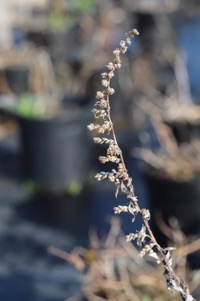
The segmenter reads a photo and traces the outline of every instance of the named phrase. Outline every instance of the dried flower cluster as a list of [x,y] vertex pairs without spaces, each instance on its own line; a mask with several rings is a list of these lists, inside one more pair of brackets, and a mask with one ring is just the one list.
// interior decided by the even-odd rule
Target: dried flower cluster
[[110,112],[110,97],[115,93],[114,89],[110,86],[111,80],[115,75],[115,71],[121,67],[121,55],[127,52],[128,47],[131,43],[131,39],[140,33],[135,29],[133,29],[126,34],[126,39],[120,42],[120,47],[113,51],[114,56],[114,60],[106,65],[107,71],[101,74],[102,78],[103,91],[97,91],[96,96],[97,100],[92,111],[93,111],[94,117],[99,120],[99,122],[88,125],[88,129],[97,133],[97,137],[94,137],[94,142],[98,144],[107,144],[107,155],[99,157],[100,162],[104,164],[110,162],[116,164],[116,168],[114,168],[109,172],[102,171],[94,177],[99,181],[106,179],[115,184],[116,188],[115,195],[117,198],[119,191],[127,196],[128,202],[128,206],[122,206],[120,205],[114,208],[115,215],[125,211],[133,216],[133,221],[138,214],[142,217],[143,223],[142,228],[136,233],[130,233],[127,237],[127,241],[136,240],[137,244],[141,250],[140,255],[145,256],[146,254],[155,259],[158,264],[162,263],[164,270],[163,274],[166,280],[167,288],[170,290],[179,292],[182,300],[189,301],[194,301],[185,282],[180,279],[175,273],[173,269],[171,254],[170,253],[171,249],[163,249],[157,242],[153,234],[149,225],[150,214],[149,210],[140,208],[137,198],[135,194],[132,179],[129,175],[125,165],[122,152],[118,144]]

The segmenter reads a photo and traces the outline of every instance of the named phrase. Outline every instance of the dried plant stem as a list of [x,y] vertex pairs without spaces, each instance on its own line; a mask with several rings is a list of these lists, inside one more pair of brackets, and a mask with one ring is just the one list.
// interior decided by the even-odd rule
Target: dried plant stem
[[[157,242],[153,233],[150,227],[149,223],[147,219],[143,218],[143,222],[149,235],[152,242],[152,247],[156,248],[159,254],[159,258],[160,258],[163,265],[167,272],[168,273],[169,273],[171,278],[175,281],[177,286],[183,286],[184,291],[186,289],[188,295],[188,288],[186,288],[186,284],[181,280],[178,278],[173,269],[167,258],[166,253],[166,249],[161,248],[161,247]],[[108,95],[107,97],[108,109],[107,114],[108,112],[108,116],[107,116],[111,126],[111,130],[113,138],[115,144],[119,149],[119,147],[113,123],[111,118],[110,111],[110,100]],[[130,195],[135,208],[139,214],[143,217],[142,210],[139,205],[135,194],[133,185],[131,184],[129,188],[130,192]],[[125,170],[127,171],[122,152],[120,152],[119,156],[122,164]],[[194,300],[193,298],[191,299],[186,299],[182,296],[183,298],[181,299],[186,300]],[[147,250],[143,249],[146,254]],[[109,80],[109,86],[107,87],[110,87],[110,82]],[[151,245],[146,245],[147,247]],[[127,172],[127,176],[129,177],[128,174]]]
[[[110,101],[109,96],[107,96],[108,110],[108,119],[109,121],[111,126],[111,130],[114,142],[116,146],[120,149],[115,132],[114,126],[111,118],[110,111]],[[130,192],[130,195],[135,208],[136,208],[137,212],[141,214],[142,216],[142,210],[139,205],[135,194],[133,185],[131,184],[129,188]],[[153,243],[159,247],[160,247],[157,243],[157,242],[151,229],[147,220],[145,219],[143,220],[146,228],[150,236]],[[127,177],[129,177],[126,166],[124,160],[122,151],[120,151],[119,155],[121,163],[122,163],[124,170],[126,170],[127,174]],[[109,82],[109,88],[110,86],[110,80]],[[162,248],[157,248],[160,249]]]
[[124,160],[122,152],[119,146],[111,116],[110,103],[110,96],[114,94],[115,91],[110,86],[111,79],[115,76],[115,71],[121,67],[121,60],[120,55],[126,53],[128,47],[126,46],[131,44],[131,38],[138,34],[138,30],[134,29],[126,34],[126,41],[122,40],[120,43],[120,47],[113,51],[115,57],[113,62],[109,62],[107,66],[108,72],[102,73],[102,85],[107,88],[102,91],[98,91],[96,95],[97,100],[94,107],[93,112],[95,118],[100,118],[101,122],[96,124],[92,123],[88,126],[88,130],[97,132],[97,137],[94,137],[94,142],[98,144],[105,144],[108,146],[107,151],[107,155],[99,157],[100,162],[104,164],[110,162],[116,164],[116,169],[113,168],[110,172],[106,172],[102,171],[94,177],[99,181],[106,179],[115,184],[116,188],[115,196],[117,197],[119,192],[125,194],[129,200],[129,205],[125,206],[120,205],[114,208],[115,214],[120,214],[121,212],[125,212],[131,214],[134,220],[137,214],[141,215],[143,222],[142,228],[135,233],[131,233],[127,235],[127,241],[136,240],[137,244],[141,249],[140,254],[143,258],[146,254],[155,259],[158,264],[162,264],[164,270],[163,274],[166,280],[167,288],[170,290],[178,292],[184,301],[194,301],[195,299],[191,296],[187,284],[176,275],[173,269],[171,254],[171,248],[167,248],[163,249],[158,243],[149,225],[150,213],[148,209],[140,208],[137,198],[134,191],[134,187],[132,183],[132,179],[129,175]]

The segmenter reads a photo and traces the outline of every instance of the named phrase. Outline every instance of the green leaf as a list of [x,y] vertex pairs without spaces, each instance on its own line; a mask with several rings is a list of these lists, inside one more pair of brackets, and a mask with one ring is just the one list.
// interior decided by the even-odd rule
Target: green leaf
[[148,295],[143,295],[141,299],[141,301],[153,301],[152,297],[151,297]]
[[22,95],[18,101],[18,103],[16,107],[16,113],[23,116],[28,117],[32,115],[33,105],[33,98],[30,94],[26,93]]
[[94,6],[94,2],[90,0],[77,0],[73,2],[74,6],[74,9],[84,12],[90,11],[93,7]]
[[71,196],[75,196],[74,197],[79,195],[81,192],[83,188],[83,187],[82,183],[78,182],[74,181],[76,182],[71,182],[66,188],[67,194],[68,192]]
[[37,190],[38,186],[37,185],[34,181],[30,180],[28,180],[24,181],[21,185],[22,189],[28,193],[33,193]]

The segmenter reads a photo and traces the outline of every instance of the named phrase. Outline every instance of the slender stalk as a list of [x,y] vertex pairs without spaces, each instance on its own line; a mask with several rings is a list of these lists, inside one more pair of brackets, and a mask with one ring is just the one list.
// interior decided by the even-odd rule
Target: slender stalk
[[109,162],[115,163],[116,167],[109,172],[102,171],[94,177],[99,181],[106,179],[115,184],[116,188],[115,196],[117,197],[119,192],[124,193],[129,201],[129,206],[120,206],[114,207],[114,213],[117,214],[124,212],[131,214],[134,220],[138,213],[142,218],[143,224],[141,229],[135,233],[131,233],[127,235],[127,241],[136,240],[137,244],[140,248],[140,255],[144,256],[148,254],[150,257],[154,258],[157,264],[162,264],[164,270],[163,275],[165,277],[168,290],[177,291],[184,301],[196,301],[190,293],[187,284],[177,276],[173,269],[171,254],[171,248],[167,248],[163,249],[158,243],[152,231],[149,223],[150,217],[149,209],[141,208],[134,191],[134,187],[132,183],[132,179],[129,175],[124,160],[123,153],[119,146],[111,116],[110,100],[110,96],[114,94],[114,89],[110,87],[111,80],[115,75],[115,70],[121,68],[121,54],[125,54],[128,48],[127,45],[131,45],[131,39],[140,33],[135,29],[126,34],[126,41],[122,40],[120,43],[120,48],[113,50],[114,58],[113,62],[109,62],[107,66],[108,71],[103,73],[102,74],[102,84],[105,88],[105,90],[97,92],[96,96],[97,100],[93,109],[94,118],[100,118],[104,122],[88,125],[88,130],[97,132],[97,137],[94,137],[94,142],[98,144],[107,144],[107,156],[100,156],[99,159],[102,164]]

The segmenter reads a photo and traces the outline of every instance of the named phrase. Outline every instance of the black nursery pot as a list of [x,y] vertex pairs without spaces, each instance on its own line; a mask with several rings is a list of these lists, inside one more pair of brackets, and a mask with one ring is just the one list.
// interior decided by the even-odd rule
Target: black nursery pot
[[187,235],[197,235],[200,231],[200,177],[199,177],[186,181],[179,182],[161,178],[145,173],[144,178],[147,188],[149,195],[151,212],[152,220],[152,227],[156,237],[159,243],[163,245],[167,245],[167,239],[164,235],[160,230],[157,224],[156,219],[158,213],[164,221],[168,224],[170,217],[176,217],[180,225],[183,232]]
[[170,127],[175,138],[178,144],[180,145],[184,143],[190,143],[193,138],[200,138],[200,123],[194,123],[194,124],[184,121],[165,121],[166,124]]
[[50,43],[50,35],[47,31],[37,30],[29,30],[26,32],[27,40],[35,44],[36,46],[41,47],[49,47]]
[[24,178],[32,180],[41,188],[49,190],[57,190],[66,188],[72,182],[84,183],[86,181],[90,167],[90,143],[86,126],[88,122],[89,118],[88,110],[77,108],[75,109],[65,110],[59,115],[53,118],[43,120],[20,118],[19,122],[21,130],[22,154],[22,161],[24,174]]
[[12,92],[18,95],[29,90],[29,75],[30,71],[28,67],[26,66],[10,66],[5,69],[5,73],[6,79],[10,88]]

